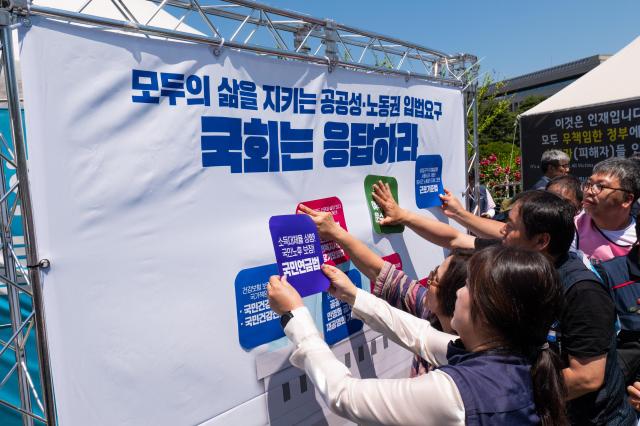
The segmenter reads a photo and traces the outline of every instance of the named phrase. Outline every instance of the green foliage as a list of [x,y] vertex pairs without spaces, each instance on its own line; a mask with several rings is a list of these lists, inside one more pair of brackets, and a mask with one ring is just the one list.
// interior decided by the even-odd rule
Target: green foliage
[[504,167],[510,165],[509,161],[512,156],[512,163],[516,157],[520,156],[520,150],[518,146],[512,147],[512,143],[496,142],[488,142],[480,145],[480,158],[484,158],[488,157],[493,153],[497,158],[497,163]]
[[[480,155],[480,180],[492,193],[494,197],[501,198],[509,195],[506,186],[519,182],[521,177],[520,164],[521,151],[519,145],[519,136],[515,133],[517,115],[535,106],[546,98],[537,96],[531,96],[522,101],[516,111],[512,111],[511,104],[513,100],[509,97],[497,98],[495,93],[497,90],[489,91],[494,79],[488,75],[478,88],[477,96],[478,104],[478,135]],[[497,83],[493,88],[498,89],[502,87],[501,83]],[[473,124],[470,117],[469,125],[471,130]]]
[[516,112],[516,116],[517,115],[521,114],[535,106],[547,98],[543,96],[530,96],[526,98],[520,103]]
[[[498,142],[511,143],[513,136],[513,126],[515,122],[515,115],[511,110],[511,100],[509,97],[498,99],[494,91],[489,90],[493,80],[491,76],[487,75],[482,83],[478,88],[477,96],[478,104],[478,136],[480,144],[492,142]],[[497,82],[494,88],[499,89],[503,85]],[[469,125],[472,126],[472,121]]]
[[[496,92],[504,85],[500,82],[496,83],[493,91],[489,90],[493,82],[493,78],[488,74],[482,83],[478,88],[477,96],[478,102],[478,137],[480,145],[495,142],[499,142],[511,144],[514,140],[514,135],[516,123],[517,115],[535,106],[546,98],[538,96],[531,96],[522,101],[516,111],[511,111],[512,98],[508,96],[499,98],[496,97]],[[516,134],[515,143],[519,146],[519,139]],[[472,117],[470,117],[469,126],[472,127]]]
[[371,51],[374,56],[375,60],[375,66],[379,68],[394,69],[394,65],[393,64],[387,55],[383,55],[382,59],[380,59],[378,55],[373,51]]

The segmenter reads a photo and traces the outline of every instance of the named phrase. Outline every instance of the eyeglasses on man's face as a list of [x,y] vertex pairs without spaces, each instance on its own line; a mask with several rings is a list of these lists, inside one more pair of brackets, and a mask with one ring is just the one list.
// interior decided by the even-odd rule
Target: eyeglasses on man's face
[[568,170],[569,168],[570,170],[570,166],[569,163],[559,163],[561,164],[557,164],[556,167]]
[[595,183],[587,181],[582,184],[582,188],[583,192],[590,191],[592,194],[597,195],[601,193],[605,189],[609,189],[613,191],[621,191],[629,194],[629,191],[622,188],[618,188],[607,186],[603,184],[599,183]]

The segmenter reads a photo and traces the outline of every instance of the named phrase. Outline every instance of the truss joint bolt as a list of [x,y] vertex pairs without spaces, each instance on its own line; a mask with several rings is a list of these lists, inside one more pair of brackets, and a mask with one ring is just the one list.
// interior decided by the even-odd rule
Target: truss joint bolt
[[215,45],[211,47],[212,52],[215,57],[219,57],[221,53],[225,43],[225,39],[223,38],[222,38],[219,45]]
[[27,268],[32,269],[40,269],[45,270],[50,268],[50,263],[49,259],[41,259],[37,264],[33,265],[27,265]]

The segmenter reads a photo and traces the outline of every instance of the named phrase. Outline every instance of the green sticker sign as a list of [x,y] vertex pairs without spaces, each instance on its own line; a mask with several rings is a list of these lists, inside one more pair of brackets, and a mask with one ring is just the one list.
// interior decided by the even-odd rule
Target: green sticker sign
[[380,181],[389,185],[393,197],[398,204],[398,185],[397,181],[394,177],[373,175],[369,175],[365,177],[364,186],[365,194],[373,228],[376,233],[381,234],[402,233],[404,230],[404,225],[380,226],[379,221],[385,216],[378,205],[373,199],[372,195],[373,191],[373,185]]

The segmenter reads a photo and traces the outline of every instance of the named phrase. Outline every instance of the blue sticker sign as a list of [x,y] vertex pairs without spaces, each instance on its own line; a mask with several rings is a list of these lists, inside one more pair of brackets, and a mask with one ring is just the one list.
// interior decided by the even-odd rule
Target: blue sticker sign
[[[325,342],[330,345],[334,344],[361,330],[364,327],[362,321],[351,318],[351,307],[346,303],[342,302],[325,291],[322,296],[323,329]],[[346,273],[351,280],[358,288],[362,288],[361,275],[358,270],[352,269]]]
[[417,207],[421,209],[439,206],[443,203],[438,195],[444,193],[442,181],[442,157],[439,155],[422,155],[416,158],[415,179],[415,195]]
[[285,275],[290,283],[303,297],[327,290],[329,286],[329,281],[321,270],[323,262],[323,256],[319,237],[316,226],[308,215],[290,215],[272,216],[269,221],[269,225],[279,271],[280,275]]
[[268,343],[285,335],[280,324],[278,315],[270,309],[266,287],[270,276],[279,274],[277,264],[271,264],[242,270],[236,275],[235,283],[236,305],[239,341],[241,346],[246,349],[251,349],[262,344]]

